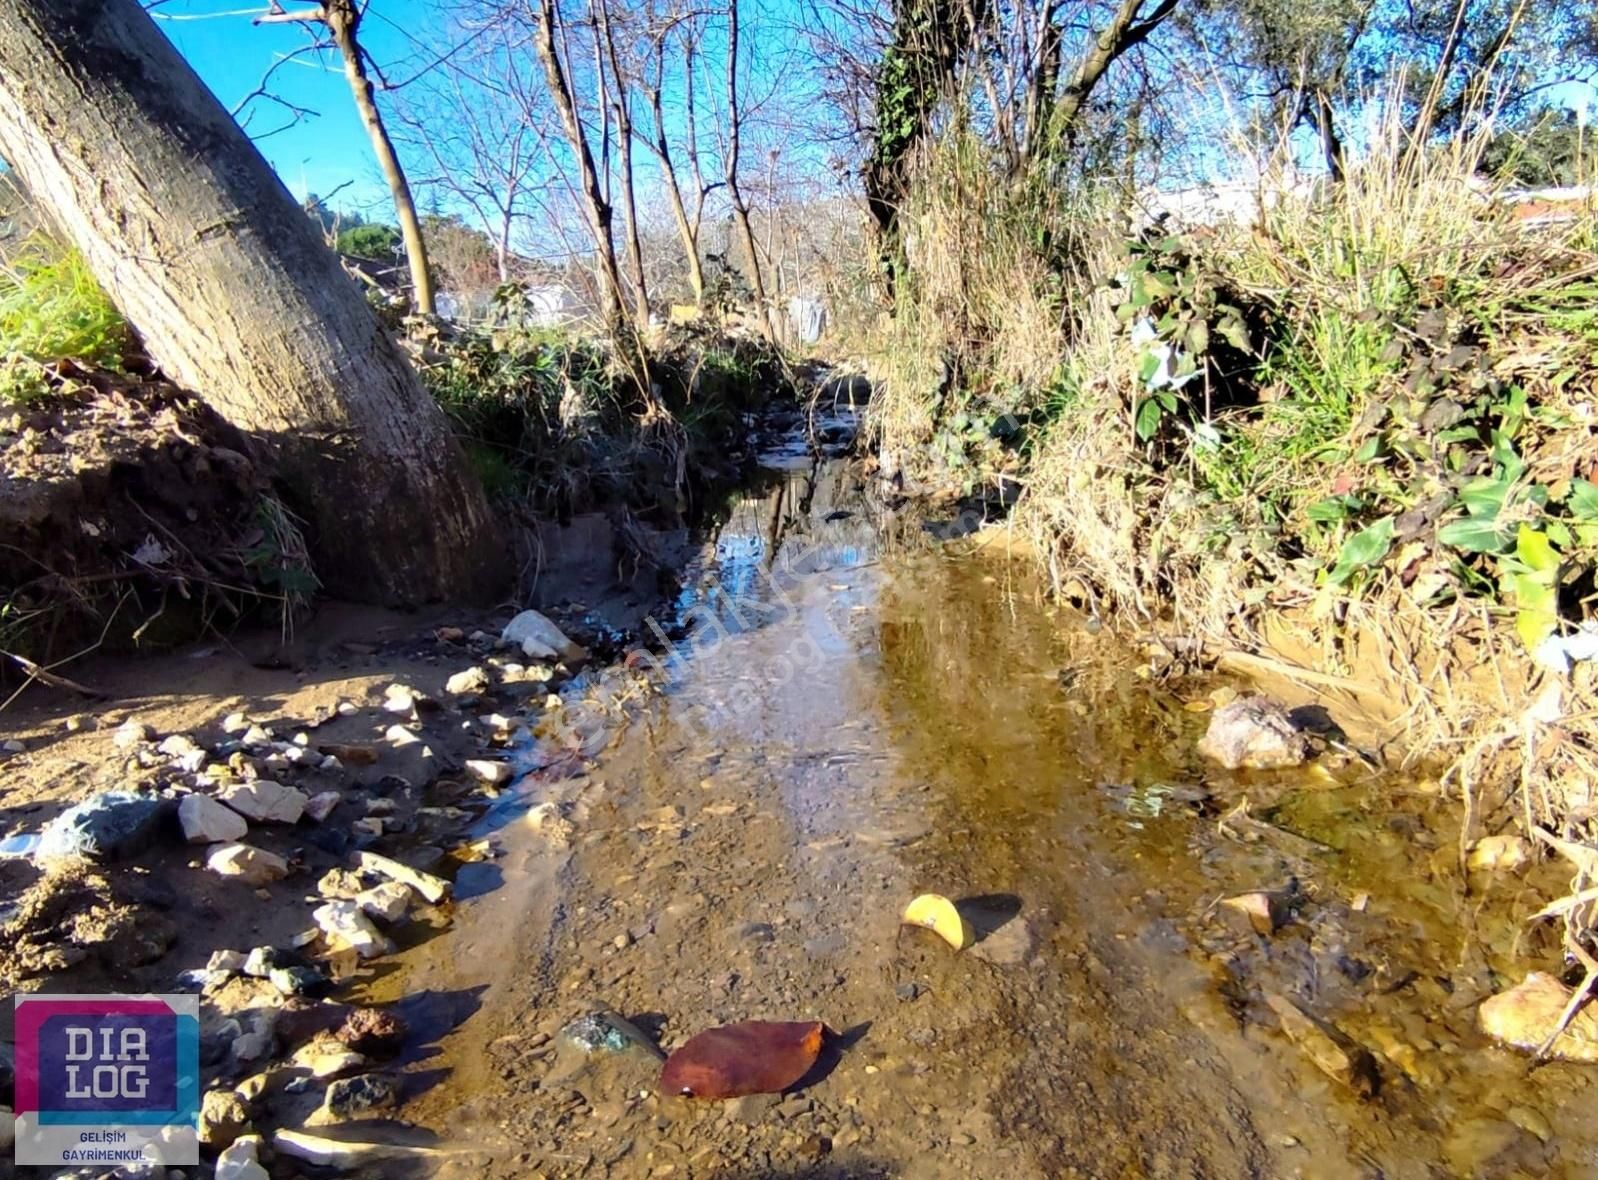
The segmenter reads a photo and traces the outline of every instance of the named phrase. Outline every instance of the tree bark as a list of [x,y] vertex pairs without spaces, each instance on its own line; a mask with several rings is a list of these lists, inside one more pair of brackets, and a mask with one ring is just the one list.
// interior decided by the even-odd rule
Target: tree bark
[[192,389],[269,451],[294,509],[306,518],[317,573],[330,592],[355,599],[394,603],[489,595],[500,589],[505,562],[486,500],[443,416],[308,218],[228,114],[134,0],[0,0],[0,150],[59,221],[169,377]]
[[418,313],[431,316],[437,313],[432,276],[421,228],[408,182],[376,103],[357,36],[360,14],[353,0],[328,0],[324,8],[326,24],[344,60],[345,72],[359,116],[372,142],[377,161],[391,192],[405,245],[413,289],[414,306]]

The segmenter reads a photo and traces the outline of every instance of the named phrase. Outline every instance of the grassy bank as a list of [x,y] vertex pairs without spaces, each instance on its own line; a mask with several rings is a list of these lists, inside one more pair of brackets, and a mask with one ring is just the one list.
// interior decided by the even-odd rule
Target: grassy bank
[[1480,168],[1485,139],[1409,151],[1392,124],[1340,183],[1261,193],[1254,216],[1203,226],[1143,223],[1124,192],[1006,182],[977,145],[952,137],[928,157],[906,214],[912,265],[893,323],[873,340],[877,433],[882,449],[928,485],[971,488],[1001,476],[1026,484],[1015,522],[1032,536],[1059,590],[1099,615],[1127,617],[1311,670],[1321,684],[1345,684],[1407,757],[1448,763],[1451,782],[1474,799],[1483,825],[1501,826],[1511,803],[1524,824],[1566,831],[1587,821],[1597,742],[1591,664],[1547,672],[1589,616],[1598,554],[1598,481],[1594,381],[1598,374],[1598,225],[1591,202],[1535,211],[1501,199]]

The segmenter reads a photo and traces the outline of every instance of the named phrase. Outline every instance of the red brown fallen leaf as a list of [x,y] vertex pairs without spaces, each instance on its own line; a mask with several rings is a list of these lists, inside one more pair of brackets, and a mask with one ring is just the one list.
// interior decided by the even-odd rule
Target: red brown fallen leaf
[[707,1098],[729,1098],[752,1094],[780,1092],[795,1084],[813,1067],[822,1046],[824,1026],[821,1022],[776,1022],[750,1021],[714,1028],[699,1033],[669,1056],[663,1068],[661,1087],[664,1093]]

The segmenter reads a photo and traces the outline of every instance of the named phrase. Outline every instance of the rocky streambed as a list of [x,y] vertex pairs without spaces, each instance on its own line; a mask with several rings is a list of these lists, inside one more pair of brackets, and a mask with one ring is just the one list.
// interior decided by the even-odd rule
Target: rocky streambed
[[[207,1133],[219,1175],[836,1177],[1587,1176],[1598,1170],[1589,1063],[1557,1057],[1545,1064],[1483,1030],[1484,1004],[1507,1039],[1537,1040],[1563,987],[1557,929],[1525,918],[1562,891],[1568,874],[1509,838],[1477,847],[1463,868],[1455,808],[1425,776],[1388,771],[1295,699],[1283,713],[1249,699],[1249,685],[1182,668],[1042,603],[1024,568],[980,551],[985,540],[881,515],[851,470],[791,447],[699,552],[651,647],[607,666],[546,643],[539,659],[500,639],[508,617],[328,618],[295,668],[262,669],[222,652],[103,672],[114,706],[33,714],[9,760],[6,968],[21,987],[202,989]],[[830,1034],[815,1068],[787,1092],[716,1101],[663,1091],[660,1058],[707,1028],[744,1020],[824,1021]],[[158,820],[111,827],[104,862],[49,869],[28,841],[67,803],[109,789],[166,795]],[[960,951],[898,919],[908,899],[928,891],[954,899],[974,942]],[[1207,730],[1241,712],[1275,736],[1254,758]],[[1558,1051],[1580,1059],[1589,1027],[1578,1023]],[[585,603],[553,617],[581,640]]]

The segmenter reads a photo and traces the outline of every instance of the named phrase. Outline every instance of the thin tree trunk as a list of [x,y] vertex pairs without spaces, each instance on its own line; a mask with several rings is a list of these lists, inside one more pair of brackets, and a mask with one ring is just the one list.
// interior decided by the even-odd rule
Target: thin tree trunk
[[[689,282],[696,306],[702,306],[704,293],[703,268],[699,258],[697,226],[691,223],[676,172],[676,168],[666,128],[662,94],[664,83],[665,36],[656,45],[657,71],[653,86],[646,86],[654,127],[654,138],[646,141],[657,160],[673,217],[682,243]],[[689,118],[690,134],[692,129],[692,115],[690,111]],[[686,82],[691,87],[691,75]]]
[[357,36],[360,14],[353,0],[328,0],[324,8],[326,24],[344,59],[345,73],[361,120],[372,142],[379,166],[390,188],[406,249],[416,311],[424,315],[436,315],[434,287],[422,232],[409,185],[393,144],[378,109]]
[[762,269],[749,217],[749,211],[739,183],[741,130],[741,114],[738,103],[737,84],[739,46],[739,29],[738,0],[728,0],[727,85],[729,130],[725,175],[726,183],[734,217],[749,260],[750,279],[759,311],[763,333],[771,341],[775,338]]
[[600,272],[601,297],[607,322],[612,331],[618,330],[624,321],[622,286],[612,232],[613,210],[605,196],[586,134],[578,118],[573,95],[558,53],[554,33],[558,18],[553,0],[539,0],[536,25],[536,48],[545,70],[548,86],[579,167],[579,181]]
[[647,328],[650,312],[637,212],[632,150],[634,138],[629,81],[622,72],[611,25],[608,0],[595,0],[597,19],[604,43],[615,93],[612,104],[617,126],[617,140],[620,158],[621,184],[624,227],[628,257],[634,271],[635,285],[634,321],[639,329]]
[[1324,90],[1317,90],[1315,96],[1317,129],[1321,138],[1324,160],[1331,180],[1335,183],[1341,183],[1345,177],[1344,149],[1336,127],[1334,109],[1330,99]]
[[491,594],[501,586],[506,564],[487,503],[443,417],[298,203],[135,0],[0,0],[0,150],[57,219],[170,378],[192,389],[270,453],[293,508],[307,519],[316,571],[331,592],[369,601],[404,602]]

